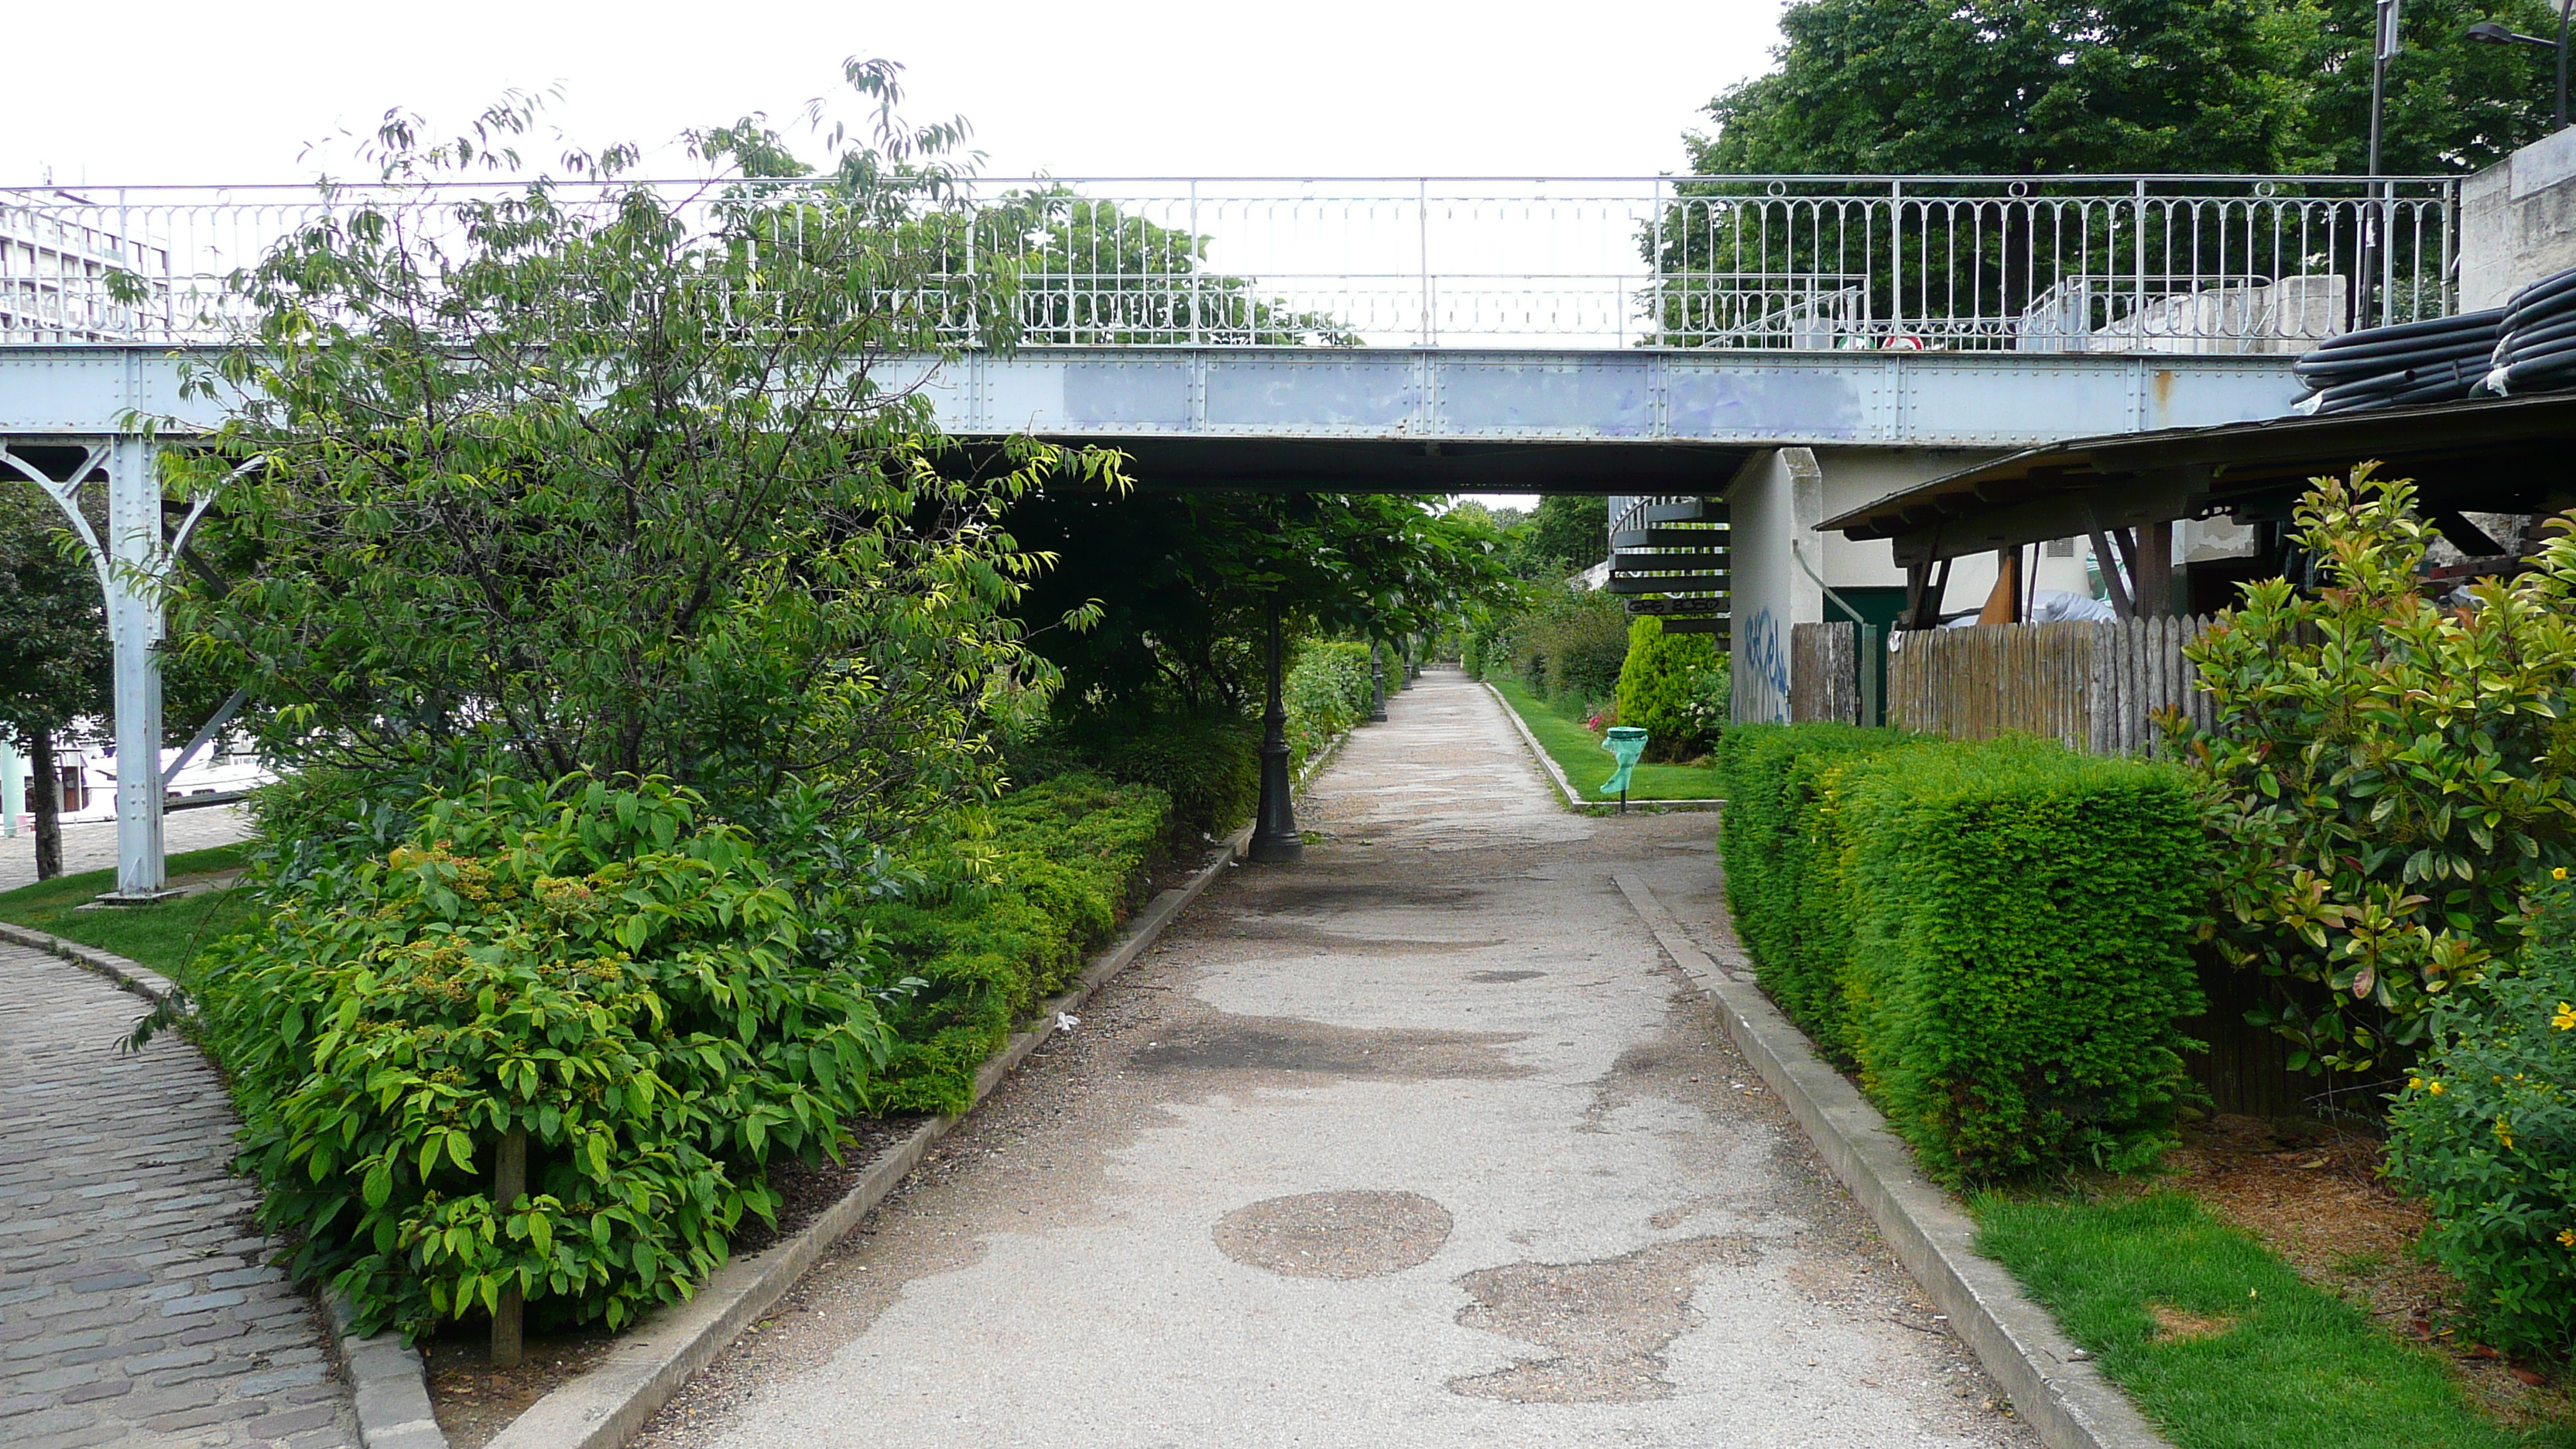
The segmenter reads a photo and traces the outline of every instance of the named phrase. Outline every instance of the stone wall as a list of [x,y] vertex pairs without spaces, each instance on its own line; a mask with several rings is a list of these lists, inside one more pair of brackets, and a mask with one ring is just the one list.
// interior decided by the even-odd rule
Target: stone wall
[[2576,127],[2569,128],[2522,149],[2463,182],[2460,266],[2460,306],[2465,312],[2500,306],[2518,287],[2576,265]]

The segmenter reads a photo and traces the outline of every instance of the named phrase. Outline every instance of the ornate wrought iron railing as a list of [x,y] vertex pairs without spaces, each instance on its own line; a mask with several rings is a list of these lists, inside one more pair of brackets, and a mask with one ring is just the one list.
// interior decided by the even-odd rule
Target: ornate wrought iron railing
[[[1349,345],[1538,348],[1680,347],[2128,352],[2298,352],[2351,327],[2455,311],[2459,189],[2454,178],[2068,176],[2058,177],[1670,177],[1557,179],[990,178],[859,199],[823,180],[555,184],[553,205],[603,214],[636,186],[648,187],[715,247],[749,226],[769,245],[858,210],[901,279],[886,295],[955,346]],[[472,204],[510,196],[510,187],[0,188],[0,343],[220,343],[248,313],[234,279],[299,230],[366,212],[397,221],[410,245],[456,248]]]

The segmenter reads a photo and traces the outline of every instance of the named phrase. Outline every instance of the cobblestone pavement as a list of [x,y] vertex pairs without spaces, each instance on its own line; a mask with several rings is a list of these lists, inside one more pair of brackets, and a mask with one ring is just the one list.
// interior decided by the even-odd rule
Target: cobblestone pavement
[[[168,855],[230,844],[253,833],[247,809],[236,804],[169,812],[165,817],[164,848]],[[117,862],[116,827],[113,821],[66,825],[64,829],[64,867],[67,874],[113,868]],[[35,881],[33,833],[23,829],[15,838],[0,837],[0,890],[13,889]]]
[[0,945],[0,1284],[0,1443],[15,1449],[65,1449],[93,1444],[178,1447],[273,1443],[305,1449],[354,1444],[353,1419],[312,1303],[267,1263],[280,1246],[253,1226],[254,1186],[226,1170],[236,1121],[220,1080],[185,1040],[164,1037],[137,1055],[115,1049],[143,1004],[70,963],[21,947]]

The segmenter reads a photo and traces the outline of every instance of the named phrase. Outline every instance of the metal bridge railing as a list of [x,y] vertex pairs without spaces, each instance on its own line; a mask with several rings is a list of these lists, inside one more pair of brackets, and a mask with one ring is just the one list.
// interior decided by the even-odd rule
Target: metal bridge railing
[[[955,346],[1341,345],[1566,348],[1674,347],[2092,352],[2298,352],[2351,327],[2455,311],[2459,184],[2452,178],[2105,176],[1977,178],[1879,176],[1277,180],[1228,178],[984,179],[862,205],[824,181],[557,183],[555,205],[603,215],[633,186],[651,186],[715,247],[757,215],[765,240],[860,209],[906,281],[884,297]],[[0,188],[0,343],[221,343],[249,313],[231,280],[300,229],[367,210],[395,219],[408,245],[457,247],[465,231],[459,208],[514,193],[484,183],[449,187]]]

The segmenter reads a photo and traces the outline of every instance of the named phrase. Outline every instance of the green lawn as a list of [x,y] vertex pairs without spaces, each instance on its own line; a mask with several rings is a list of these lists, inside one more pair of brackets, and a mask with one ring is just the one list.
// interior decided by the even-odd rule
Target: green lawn
[[[0,894],[0,919],[121,955],[174,978],[205,945],[256,924],[264,912],[250,891],[225,886],[152,906],[75,909],[115,886],[113,869],[63,876]],[[172,881],[241,867],[252,847],[238,844],[168,856],[166,872]]]
[[[1600,747],[1600,738],[1582,723],[1534,696],[1517,679],[1497,678],[1490,681],[1519,715],[1583,798],[1591,802],[1605,799],[1597,791],[1616,769],[1614,759]],[[1629,794],[1630,801],[1716,800],[1719,796],[1714,768],[1706,765],[1641,764],[1633,774]],[[1606,798],[1615,804],[1616,794]]]
[[2478,1410],[2433,1351],[2393,1338],[2359,1309],[2309,1285],[2252,1238],[2218,1221],[2186,1195],[2158,1192],[2125,1202],[2013,1201],[1989,1194],[1974,1203],[1982,1250],[2001,1261],[2181,1449],[2430,1449],[2532,1449],[2576,1445],[2576,1428],[2523,1431],[2501,1427]]

